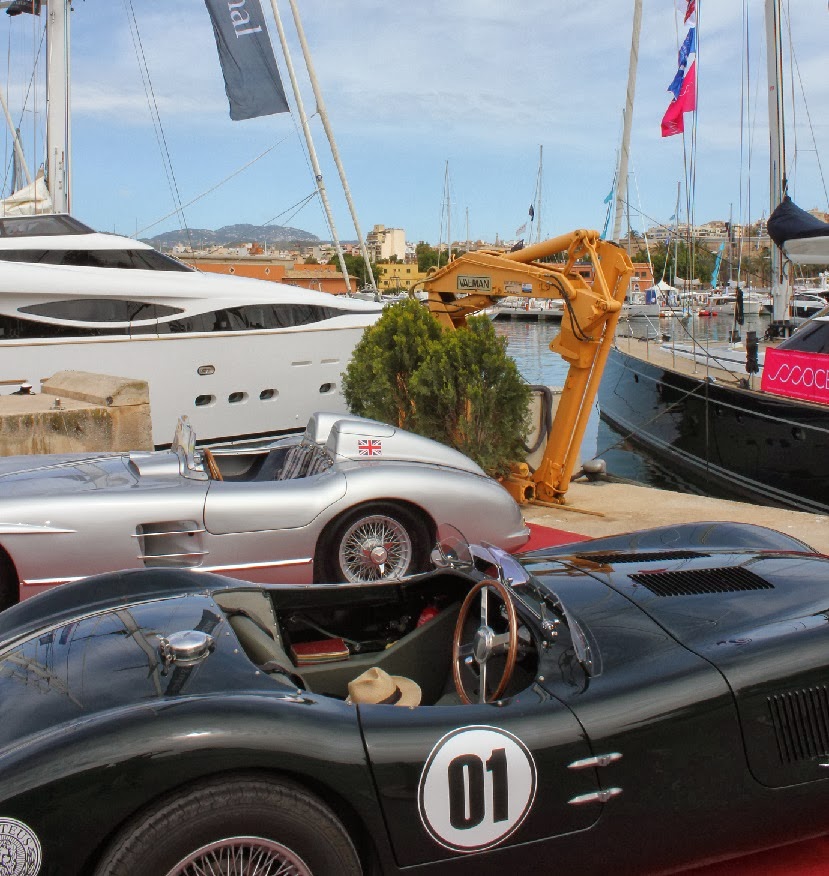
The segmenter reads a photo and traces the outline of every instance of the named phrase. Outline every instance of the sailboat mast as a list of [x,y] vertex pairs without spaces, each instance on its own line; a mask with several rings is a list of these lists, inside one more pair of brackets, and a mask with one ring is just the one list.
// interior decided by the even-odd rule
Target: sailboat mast
[[[783,116],[782,61],[782,19],[781,0],[766,0],[765,8],[767,40],[768,90],[768,106],[770,141],[770,207],[772,211],[782,202],[786,189],[785,166],[785,150]],[[783,282],[782,253],[777,247],[772,246],[770,253],[771,291],[773,302],[773,320],[777,322],[786,319],[787,291]]]
[[297,6],[295,0],[289,0],[292,13],[317,107],[331,150],[338,172],[357,236],[360,248],[365,264],[369,283],[372,288],[376,288],[375,281],[368,252],[352,198],[344,168],[342,164],[316,75]]
[[47,183],[55,213],[69,213],[71,205],[71,187],[70,164],[71,150],[69,18],[69,0],[49,0],[47,10],[46,38],[47,52],[47,117],[46,121],[47,137]]
[[627,181],[629,158],[629,151],[636,83],[642,14],[642,0],[634,0],[633,28],[630,54],[626,104],[624,115],[622,145],[619,155],[619,163],[617,173],[617,187],[613,233],[612,240],[618,243],[620,238],[623,210],[624,205],[628,199],[628,185]]
[[270,0],[276,24],[298,111],[317,187],[326,215],[339,262],[344,277],[347,292],[351,292],[351,284],[344,258],[342,247],[337,232],[322,175],[300,91],[276,0]]

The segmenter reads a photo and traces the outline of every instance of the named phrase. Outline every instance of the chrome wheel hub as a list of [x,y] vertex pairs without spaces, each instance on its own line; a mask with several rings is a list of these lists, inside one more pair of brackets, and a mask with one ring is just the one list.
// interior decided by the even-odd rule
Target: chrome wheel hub
[[401,578],[409,569],[413,554],[412,541],[404,528],[396,519],[382,515],[375,515],[361,519],[349,528],[342,538],[339,549],[340,566],[349,582],[356,583]]
[[284,846],[272,840],[256,837],[234,837],[211,843],[193,852],[175,866],[166,876],[312,876],[311,870],[299,856]]

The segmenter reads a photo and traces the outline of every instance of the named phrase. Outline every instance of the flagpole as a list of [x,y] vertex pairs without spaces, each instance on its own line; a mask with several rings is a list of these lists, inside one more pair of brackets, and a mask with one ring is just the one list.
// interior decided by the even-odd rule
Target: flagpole
[[642,13],[642,0],[634,0],[633,28],[631,46],[625,111],[624,116],[622,144],[620,151],[617,178],[617,185],[615,215],[612,240],[619,243],[624,205],[628,198],[628,184],[627,180],[629,157],[629,150],[638,63],[639,47]]
[[294,95],[314,174],[317,187],[326,215],[341,269],[344,277],[347,293],[351,293],[351,284],[344,258],[342,247],[336,229],[332,212],[328,198],[305,110],[280,16],[276,0],[271,0],[271,4],[283,53],[291,82]]

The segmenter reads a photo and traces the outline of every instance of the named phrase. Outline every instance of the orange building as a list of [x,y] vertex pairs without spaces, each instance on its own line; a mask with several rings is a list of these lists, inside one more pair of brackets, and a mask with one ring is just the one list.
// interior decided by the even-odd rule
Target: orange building
[[201,271],[235,275],[242,277],[273,281],[334,294],[342,294],[347,291],[342,273],[336,270],[335,265],[297,263],[284,260],[258,257],[236,258],[225,256],[200,256],[198,257],[184,257],[183,262]]

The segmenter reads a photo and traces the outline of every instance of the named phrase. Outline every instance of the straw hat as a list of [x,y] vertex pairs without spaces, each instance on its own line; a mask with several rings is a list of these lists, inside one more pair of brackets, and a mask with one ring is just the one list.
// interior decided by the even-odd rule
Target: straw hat
[[399,676],[391,676],[382,669],[372,667],[347,684],[349,693],[346,702],[353,704],[386,704],[400,706],[419,706],[421,699],[421,691],[417,683],[407,678]]

